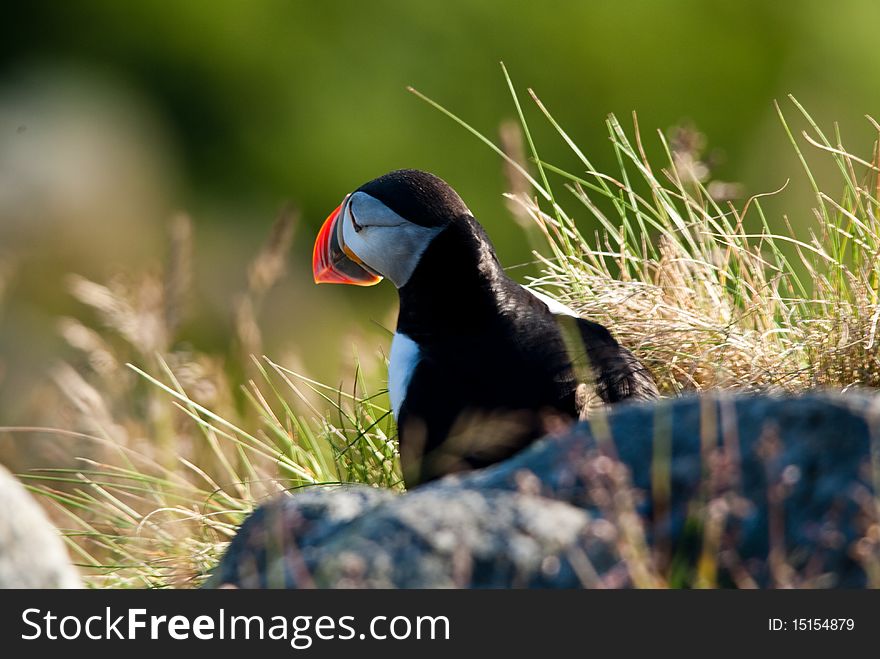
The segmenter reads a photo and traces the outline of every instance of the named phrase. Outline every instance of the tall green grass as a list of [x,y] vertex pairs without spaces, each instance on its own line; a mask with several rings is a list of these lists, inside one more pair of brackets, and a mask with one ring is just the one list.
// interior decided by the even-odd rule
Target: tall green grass
[[[649,163],[635,116],[629,129],[612,115],[605,122],[618,170],[597,172],[583,147],[576,144],[531,89],[532,107],[525,107],[505,70],[519,125],[499,145],[423,94],[412,91],[476,136],[506,161],[510,208],[534,246],[540,272],[526,282],[607,326],[650,367],[665,394],[720,387],[801,389],[818,386],[880,386],[877,341],[880,238],[880,159],[876,145],[861,158],[844,148],[836,128],[828,136],[793,97],[778,109],[781,128],[789,137],[812,189],[815,212],[808,233],[772,232],[758,193],[738,203],[725,199],[736,187],[716,180],[685,134],[673,140],[657,132],[666,160]],[[104,320],[99,330],[70,319],[62,329],[71,342],[108,369],[108,377],[87,379],[70,368],[58,376],[59,385],[79,404],[87,431],[76,435],[89,445],[79,466],[25,475],[53,508],[90,585],[163,587],[200,584],[245,515],[265,497],[321,483],[355,482],[401,488],[394,426],[383,389],[385,363],[379,358],[360,369],[348,392],[320,384],[257,352],[260,344],[255,312],[264,293],[280,277],[290,233],[281,225],[251,267],[248,291],[235,308],[243,381],[231,384],[210,355],[172,350],[167,341],[152,339],[143,327],[166,327],[158,333],[166,338],[173,313],[138,313],[143,306],[117,287],[76,280],[72,292]],[[580,164],[573,172],[541,158],[527,114],[549,123]],[[820,183],[808,163],[814,157],[832,159],[840,178]],[[171,263],[163,284],[166,303],[174,298],[184,265]],[[796,134],[791,116],[806,122],[807,130]],[[246,403],[243,412],[232,403],[240,391]],[[178,230],[177,242],[188,240],[186,230]],[[665,579],[649,570],[651,584]],[[170,253],[188,253],[185,244]]]

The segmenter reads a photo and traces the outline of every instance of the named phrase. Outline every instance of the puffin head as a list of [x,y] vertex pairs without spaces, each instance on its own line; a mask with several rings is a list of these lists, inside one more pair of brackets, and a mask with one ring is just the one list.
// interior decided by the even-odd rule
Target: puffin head
[[398,170],[384,175],[365,184],[347,196],[325,221],[317,237],[313,252],[313,270],[315,283],[336,283],[370,286],[387,277],[398,289],[406,284],[431,241],[452,222],[471,213],[456,192],[443,180],[432,174],[416,170]]

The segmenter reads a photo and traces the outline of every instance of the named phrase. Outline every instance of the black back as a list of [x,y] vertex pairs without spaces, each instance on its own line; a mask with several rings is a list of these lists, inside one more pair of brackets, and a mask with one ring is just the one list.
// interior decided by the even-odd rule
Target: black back
[[546,413],[560,414],[568,421],[577,417],[574,378],[563,340],[547,307],[504,274],[486,235],[472,217],[459,217],[431,242],[409,282],[400,291],[400,312],[397,329],[418,343],[422,353],[398,416],[402,459],[407,483],[411,485],[454,471],[485,466],[508,457],[544,433]]

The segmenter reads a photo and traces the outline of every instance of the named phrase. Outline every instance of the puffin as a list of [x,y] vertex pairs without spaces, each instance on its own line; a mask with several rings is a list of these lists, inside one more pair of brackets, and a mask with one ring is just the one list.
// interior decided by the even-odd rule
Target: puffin
[[399,297],[398,319],[389,354],[388,393],[398,429],[399,451],[405,485],[410,488],[452,473],[482,468],[506,459],[543,436],[585,417],[589,390],[599,405],[658,398],[658,390],[649,370],[602,325],[581,317],[563,304],[514,282],[504,271],[488,235],[453,188],[436,175],[413,169],[393,171],[366,183],[348,195],[323,223],[313,247],[314,282],[371,286],[386,278],[396,287]]

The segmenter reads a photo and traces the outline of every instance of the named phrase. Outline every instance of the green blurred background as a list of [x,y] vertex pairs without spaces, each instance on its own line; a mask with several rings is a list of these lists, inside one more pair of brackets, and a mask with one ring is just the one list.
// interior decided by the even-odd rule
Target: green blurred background
[[[179,337],[201,350],[220,350],[229,342],[231,293],[244,287],[246,269],[285,201],[294,201],[302,210],[285,280],[273,290],[259,318],[268,355],[288,355],[317,377],[334,383],[350,360],[352,344],[374,353],[389,341],[379,325],[393,327],[395,296],[389,285],[366,290],[312,285],[309,253],[316,228],[348,191],[391,168],[418,167],[440,174],[458,190],[494,239],[505,265],[530,260],[525,239],[503,205],[504,177],[499,159],[470,135],[404,90],[410,84],[445,105],[491,136],[514,111],[498,63],[503,59],[520,88],[533,87],[601,171],[616,168],[602,122],[610,111],[627,120],[634,109],[645,136],[689,120],[705,134],[718,157],[717,177],[741,183],[748,194],[776,189],[793,177],[788,189],[768,205],[772,220],[809,221],[810,197],[772,104],[792,92],[820,122],[839,121],[845,141],[855,153],[868,157],[873,136],[863,114],[880,115],[880,3],[870,0],[773,2],[684,0],[416,2],[308,2],[292,0],[7,2],[0,25],[0,425],[34,422],[41,400],[31,395],[69,350],[57,335],[58,316],[82,313],[65,289],[64,276],[74,271],[102,282],[120,272],[135,274],[162,266],[168,218],[181,209],[192,215],[196,235],[194,307]],[[578,168],[563,144],[529,107],[542,156],[572,169]],[[657,140],[650,138],[649,153],[658,154]]]

